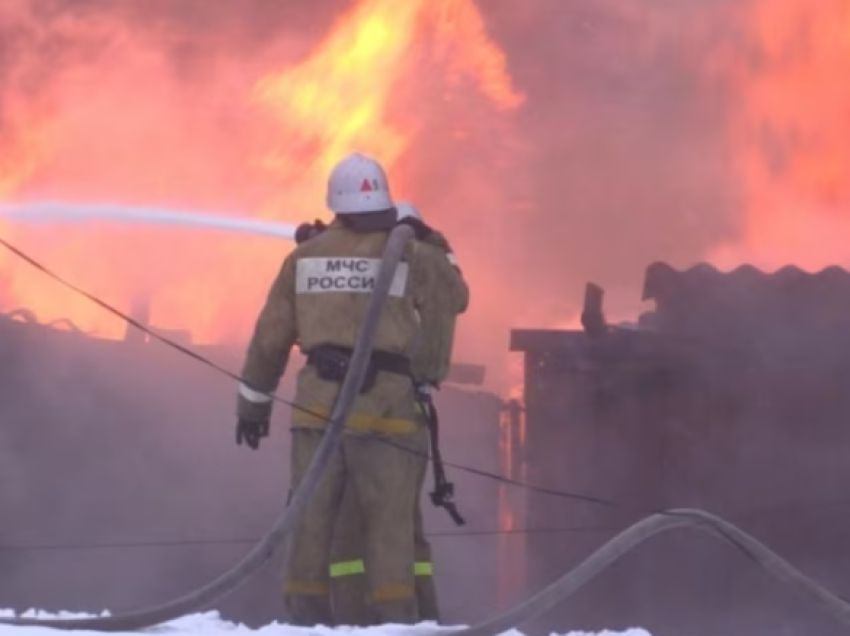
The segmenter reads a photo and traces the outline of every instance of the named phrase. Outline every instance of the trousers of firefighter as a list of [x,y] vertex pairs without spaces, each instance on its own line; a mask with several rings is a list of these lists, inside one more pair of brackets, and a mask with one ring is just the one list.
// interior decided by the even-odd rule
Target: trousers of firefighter
[[[284,594],[287,617],[293,624],[310,627],[317,624],[365,627],[384,623],[440,622],[431,548],[423,529],[422,496],[431,457],[435,485],[429,497],[435,506],[444,507],[458,525],[465,523],[453,504],[453,485],[447,481],[439,454],[438,414],[426,387],[417,386],[414,426],[404,432],[400,428],[411,421],[406,418],[383,418],[378,424],[388,426],[387,432],[358,435],[358,431],[369,430],[368,416],[350,416],[342,448],[327,467],[326,480],[313,496],[290,546],[285,577]],[[294,487],[299,484],[323,438],[323,431],[307,427],[301,428],[295,422],[292,464]],[[343,380],[350,351],[340,351],[335,347],[320,347],[308,356],[308,365],[322,379],[338,383]],[[400,528],[407,528],[413,590],[408,588],[399,575],[398,543]],[[371,361],[378,373],[389,357],[378,352]],[[376,435],[391,443],[376,443]],[[394,426],[400,429],[388,432]]]
[[[354,415],[348,419],[340,461],[331,464],[329,481],[343,485],[328,492],[321,487],[293,541],[299,551],[289,555],[284,594],[289,620],[305,626],[318,623],[364,627],[389,622],[440,621],[430,544],[425,536],[421,503],[430,457],[433,461],[434,490],[429,494],[433,505],[445,508],[458,526],[464,523],[454,506],[453,486],[446,480],[439,445],[439,421],[428,383],[415,381],[408,359],[377,350],[372,356],[364,392],[373,394],[370,401],[385,402],[385,383],[375,381],[379,372],[390,383],[407,382],[412,390],[414,411],[410,419],[400,412],[393,418]],[[321,378],[339,384],[344,378],[351,351],[330,345],[311,349],[306,364]],[[301,439],[301,452],[293,453],[293,480],[300,480],[322,438],[316,431],[302,430],[295,434]],[[399,527],[406,527],[411,531],[409,568],[413,583],[411,590],[398,578],[400,563],[391,556],[403,551],[397,541]],[[450,255],[450,247],[439,234],[426,240]],[[316,563],[327,563],[327,584],[317,581]],[[372,437],[386,435],[387,445],[349,434],[367,431]],[[298,239],[299,244],[325,230],[320,225]],[[331,536],[327,537],[328,513],[334,514]],[[392,494],[387,494],[387,481],[395,482]]]
[[[368,596],[367,571],[368,566],[365,519],[361,512],[358,500],[350,488],[345,488],[339,507],[330,550],[329,579],[329,590],[334,617],[337,625],[368,626],[379,624],[381,619],[375,612]],[[424,488],[428,468],[429,432],[435,424],[430,411],[434,405],[424,399],[420,404],[422,425],[412,441],[414,447],[422,454],[415,456],[417,489],[420,495],[412,504],[413,526],[413,569],[416,601],[420,621],[440,622],[431,547],[424,533],[421,494]],[[443,489],[452,485],[438,479],[432,498],[436,505],[447,505],[455,515],[450,499],[443,498],[446,493]]]

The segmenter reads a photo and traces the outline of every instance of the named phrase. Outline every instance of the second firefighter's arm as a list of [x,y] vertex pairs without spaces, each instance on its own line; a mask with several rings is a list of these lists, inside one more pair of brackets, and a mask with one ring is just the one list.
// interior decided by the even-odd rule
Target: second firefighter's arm
[[[459,273],[447,259],[444,251],[432,245],[418,244],[416,251],[415,303],[420,319],[420,336],[419,343],[412,356],[413,378],[418,382],[439,386],[448,376],[454,340],[457,316],[466,309],[466,303],[459,302],[464,299],[458,292],[467,288]],[[464,298],[468,300],[468,290]]]
[[456,306],[458,314],[464,313],[468,308],[470,297],[469,287],[464,279],[457,260],[452,248],[444,235],[437,231],[432,231],[424,240],[425,243],[435,246],[445,253],[446,258],[455,270],[456,276],[447,279],[446,284],[447,293],[451,294]]
[[295,260],[291,255],[285,261],[269,292],[264,306],[259,315],[247,352],[241,375],[237,412],[238,418],[249,421],[261,421],[270,419],[273,403],[268,394],[276,391],[287,366],[291,350],[297,339],[295,304]]

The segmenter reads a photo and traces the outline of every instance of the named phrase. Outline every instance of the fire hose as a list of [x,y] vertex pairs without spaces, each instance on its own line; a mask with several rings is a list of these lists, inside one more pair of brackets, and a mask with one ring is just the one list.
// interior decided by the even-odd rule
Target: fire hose
[[850,604],[805,575],[759,541],[730,523],[715,515],[698,509],[674,509],[651,515],[632,525],[599,548],[581,563],[532,597],[498,616],[471,627],[448,632],[452,636],[495,636],[506,632],[544,613],[565,600],[624,555],[655,535],[678,528],[692,527],[709,533],[744,551],[768,573],[781,582],[818,602],[845,626],[850,627]]
[[[205,586],[169,602],[153,607],[112,616],[77,619],[0,619],[0,624],[19,626],[36,626],[67,630],[84,630],[108,632],[132,631],[155,626],[204,609],[232,593],[261,568],[296,526],[339,442],[343,427],[363,380],[373,345],[374,336],[394,274],[412,230],[404,225],[391,232],[376,283],[346,376],[334,404],[325,434],[301,485],[295,491],[289,505],[257,546],[238,564]],[[694,509],[675,509],[654,514],[631,526],[610,540],[573,569],[529,599],[500,615],[474,626],[451,631],[434,630],[434,634],[457,636],[495,636],[521,625],[561,603],[625,554],[657,534],[682,527],[693,527],[708,533],[745,552],[759,565],[776,579],[818,602],[842,623],[850,628],[850,604],[805,575],[759,541],[725,520],[707,512]],[[267,235],[270,228],[251,227],[243,230]],[[185,224],[186,218],[173,218],[172,223]],[[151,220],[150,214],[139,215],[138,220]]]

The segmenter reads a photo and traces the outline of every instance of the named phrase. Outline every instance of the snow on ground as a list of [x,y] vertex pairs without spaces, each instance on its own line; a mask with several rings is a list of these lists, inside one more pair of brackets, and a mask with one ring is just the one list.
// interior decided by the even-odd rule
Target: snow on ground
[[[447,632],[457,628],[447,627],[436,627],[432,624],[424,624],[414,627],[397,625],[368,628],[300,628],[276,623],[254,630],[247,627],[222,620],[216,611],[184,617],[158,627],[149,629],[146,633],[168,636],[195,636],[199,634],[219,636],[257,635],[270,636],[421,636],[433,635],[435,631]],[[40,627],[19,627],[0,625],[0,636],[57,636],[61,634],[73,634],[73,636],[91,636],[102,633],[80,631],[62,632]],[[605,632],[595,635],[579,632],[570,632],[564,636],[652,636],[643,630],[630,630],[626,632]],[[19,615],[26,618],[84,618],[88,615],[68,613],[52,614],[39,611],[31,612]],[[7,610],[0,610],[0,618],[14,618],[14,612]],[[503,636],[522,636],[521,632],[513,630]]]

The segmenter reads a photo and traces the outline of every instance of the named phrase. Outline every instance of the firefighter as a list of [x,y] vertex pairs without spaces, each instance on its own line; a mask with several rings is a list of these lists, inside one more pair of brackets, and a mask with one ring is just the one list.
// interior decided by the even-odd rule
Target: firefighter
[[[331,534],[345,484],[350,487],[366,523],[365,550],[366,578],[370,605],[379,623],[411,624],[419,621],[414,585],[413,503],[418,494],[422,433],[411,366],[418,330],[443,342],[440,330],[456,312],[451,295],[443,292],[457,274],[445,256],[411,240],[399,266],[374,341],[374,350],[363,387],[353,406],[339,452],[335,454],[291,539],[283,593],[289,620],[297,626],[333,625],[329,593],[329,555]],[[301,244],[286,258],[258,318],[243,368],[238,400],[237,443],[256,449],[268,434],[272,408],[271,392],[275,391],[286,368],[291,349],[298,342],[307,362],[298,374],[295,402],[305,410],[292,409],[291,488],[297,488],[320,442],[369,301],[389,233],[398,220],[385,171],[377,161],[356,152],[334,166],[328,179],[327,204],[336,217],[320,235]]]
[[[456,257],[449,243],[444,235],[423,222],[421,214],[415,206],[406,202],[399,202],[397,206],[399,220],[413,226],[418,239],[442,249],[445,253],[448,260],[462,276]],[[461,285],[457,288],[463,312],[467,308],[469,300],[469,289],[461,280]]]
[[[337,520],[332,545],[330,572],[333,613],[336,624],[356,626],[372,626],[376,620],[367,601],[366,576],[364,557],[364,522],[352,490],[347,488],[344,493]],[[421,620],[440,622],[430,545],[425,537],[421,506],[421,497],[416,497],[414,513],[414,537],[416,559],[414,569],[419,613]],[[428,347],[429,342],[435,341],[420,334],[420,351],[413,359],[419,378],[414,380],[421,402],[429,402],[431,389],[446,377],[450,362],[454,317],[443,331],[444,336],[437,340],[442,343],[441,347]],[[463,280],[451,247],[443,235],[424,224],[417,209],[409,203],[397,202],[398,220],[412,225],[419,239],[432,246],[424,249],[440,249],[457,270],[458,276],[447,291],[451,294],[458,314],[466,311],[469,300],[469,289]],[[304,223],[297,229],[295,239],[298,244],[320,235],[328,226],[318,220],[311,224]],[[427,473],[427,457],[422,454],[418,487],[421,493]],[[422,435],[427,436],[427,413],[420,411],[423,421]],[[419,443],[427,449],[429,442],[426,436]]]
[[[375,624],[375,619],[370,610],[364,585],[366,574],[364,558],[364,522],[355,498],[345,490],[332,544],[330,574],[334,617],[338,625],[367,626]],[[427,334],[420,334],[417,352],[413,358],[415,373],[413,379],[422,408],[423,434],[427,435],[428,420],[427,404],[431,398],[431,392],[447,377],[450,361],[455,318],[449,317],[443,327],[439,338],[429,338]],[[420,618],[425,621],[440,621],[430,544],[425,537],[421,504],[421,493],[427,473],[427,455],[420,456],[419,479],[419,493],[414,507],[415,582]],[[457,262],[445,237],[424,224],[418,211],[409,203],[397,202],[399,220],[413,225],[418,238],[426,243],[422,248],[441,252],[455,268]],[[446,293],[451,293],[458,315],[467,309],[469,298],[469,290],[458,269],[458,275]],[[314,236],[323,230],[318,221],[311,231],[304,228],[302,238]],[[421,442],[427,449],[429,444],[427,436]]]

